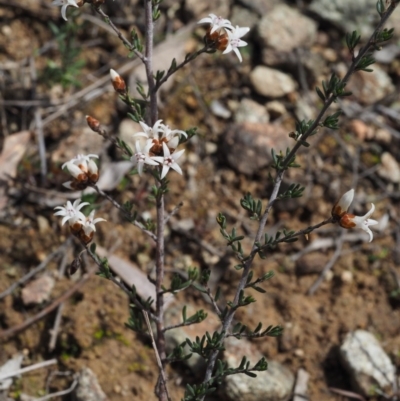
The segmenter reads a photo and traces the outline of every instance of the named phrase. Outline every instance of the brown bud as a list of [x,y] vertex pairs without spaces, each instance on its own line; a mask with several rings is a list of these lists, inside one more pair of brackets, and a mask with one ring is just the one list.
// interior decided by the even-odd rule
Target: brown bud
[[126,86],[125,82],[117,72],[112,69],[110,71],[111,80],[115,91],[121,94],[124,94],[126,91]]
[[90,128],[95,132],[99,132],[100,124],[100,122],[96,119],[88,115],[87,114],[86,119],[87,123]]

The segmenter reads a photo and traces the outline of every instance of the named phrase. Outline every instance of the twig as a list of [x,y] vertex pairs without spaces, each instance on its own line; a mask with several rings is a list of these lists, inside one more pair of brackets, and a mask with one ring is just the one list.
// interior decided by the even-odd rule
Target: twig
[[154,352],[156,357],[158,368],[159,366],[160,375],[165,391],[168,400],[170,401],[171,399],[168,391],[167,382],[164,369],[158,350],[154,337],[150,323],[148,315],[146,311],[142,311],[143,314],[145,319],[146,325],[150,335]]
[[172,217],[176,214],[183,205],[183,202],[180,202],[179,204],[175,206],[175,207],[165,218],[164,223],[166,224],[169,220]]
[[108,15],[104,13],[104,12],[101,8],[97,7],[95,7],[96,12],[103,16],[106,20],[106,21],[116,34],[121,41],[126,45],[130,52],[131,50],[144,64],[146,60],[146,57],[140,52],[136,49],[134,48],[133,44],[129,42],[129,40],[124,37],[120,31],[114,24]]
[[130,220],[132,219],[132,215],[121,205],[114,199],[103,191],[96,185],[91,186],[101,195],[111,202],[116,208],[120,210],[131,223],[140,229],[146,234],[152,238],[156,243],[157,241],[157,236],[152,232],[146,229],[141,223],[136,220]]
[[57,364],[57,359],[51,359],[51,360],[40,362],[36,364],[28,366],[27,367],[16,370],[15,371],[2,374],[0,374],[0,382],[6,379],[16,376],[38,369],[46,367],[52,365]]
[[7,289],[1,293],[0,294],[0,300],[6,296],[10,294],[19,286],[23,284],[28,281],[28,280],[46,267],[50,261],[60,253],[62,252],[64,247],[65,248],[68,244],[68,240],[67,240],[55,251],[46,257],[46,259],[24,276],[15,282]]
[[319,277],[309,289],[307,293],[309,295],[313,295],[320,285],[324,279],[326,275],[326,274],[334,265],[339,258],[342,252],[342,250],[344,239],[344,231],[343,231],[340,236],[338,240],[336,249],[330,260],[328,262],[324,267]]
[[57,311],[56,317],[53,325],[53,329],[49,330],[51,338],[50,339],[48,349],[51,353],[55,348],[58,334],[61,322],[62,315],[65,303],[61,303],[58,308]]
[[59,391],[54,393],[49,394],[45,396],[39,398],[35,398],[35,400],[33,401],[46,401],[52,398],[62,396],[70,393],[75,389],[78,384],[78,379],[76,378],[74,378],[74,380],[70,387],[68,389]]

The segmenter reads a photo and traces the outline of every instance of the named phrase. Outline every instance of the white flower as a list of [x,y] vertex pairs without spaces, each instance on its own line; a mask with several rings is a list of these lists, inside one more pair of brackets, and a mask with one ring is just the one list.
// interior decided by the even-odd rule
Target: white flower
[[207,23],[212,25],[211,26],[210,34],[222,28],[233,29],[234,29],[230,21],[221,17],[219,17],[214,14],[209,14],[209,17],[203,18],[199,21],[198,20],[198,24],[203,24]]
[[102,218],[98,218],[94,219],[95,210],[92,210],[90,214],[84,220],[82,228],[86,236],[90,237],[94,234],[91,234],[96,231],[95,224],[102,221],[106,221],[106,220]]
[[375,210],[374,204],[371,204],[371,209],[363,216],[356,216],[352,214],[345,213],[340,220],[339,224],[345,228],[358,228],[363,230],[368,233],[369,237],[369,242],[371,242],[373,238],[373,234],[369,227],[370,226],[378,224],[378,221],[369,218]]
[[84,202],[80,203],[80,199],[76,199],[73,204],[69,200],[65,206],[66,207],[60,206],[55,207],[55,209],[61,209],[53,214],[56,216],[63,216],[62,225],[64,225],[68,221],[71,227],[78,223],[83,223],[86,219],[85,215],[79,210],[90,203]]
[[152,139],[148,139],[143,150],[141,149],[140,142],[136,140],[136,153],[129,159],[134,163],[132,164],[137,165],[138,172],[140,176],[142,173],[144,164],[147,164],[155,166],[158,165],[157,162],[150,157],[149,152],[151,148],[153,145],[153,141]]
[[354,189],[352,189],[343,194],[342,196],[339,200],[333,207],[331,212],[333,217],[339,218],[343,216],[348,210],[349,207],[353,200],[354,196]]
[[223,53],[224,54],[231,52],[233,50],[241,62],[242,62],[242,57],[240,53],[238,48],[241,47],[248,45],[246,44],[248,43],[240,39],[243,36],[248,32],[249,32],[250,28],[246,27],[241,27],[237,26],[231,31],[227,30],[228,38],[228,44],[226,48]]
[[140,121],[139,123],[144,131],[134,134],[134,136],[140,136],[148,138],[157,139],[158,141],[159,137],[159,134],[161,130],[160,125],[162,120],[157,120],[153,127],[148,126],[146,123]]
[[77,0],[54,0],[52,4],[54,6],[62,6],[61,11],[62,18],[65,20],[67,20],[66,14],[66,10],[68,6],[79,7],[76,1]]
[[87,186],[89,180],[89,183],[96,183],[99,177],[97,164],[91,158],[98,158],[98,155],[92,154],[88,155],[80,155],[70,160],[62,165],[62,169],[66,168],[75,180],[76,181],[69,181],[63,184],[66,187],[72,189],[77,189],[78,184],[83,184]]
[[180,167],[176,162],[177,159],[184,153],[184,149],[177,152],[174,152],[171,156],[168,146],[163,141],[163,148],[164,156],[162,157],[157,156],[153,157],[153,161],[154,159],[164,166],[163,167],[161,177],[162,180],[165,177],[171,167],[173,169],[177,172],[182,175],[182,171]]

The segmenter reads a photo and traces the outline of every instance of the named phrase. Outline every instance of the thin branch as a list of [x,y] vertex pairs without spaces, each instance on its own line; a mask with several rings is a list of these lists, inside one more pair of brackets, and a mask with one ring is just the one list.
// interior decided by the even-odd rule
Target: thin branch
[[342,232],[341,235],[338,240],[336,249],[330,260],[328,262],[324,267],[320,275],[313,285],[312,285],[308,291],[308,295],[313,295],[324,279],[327,273],[334,265],[339,258],[342,252],[342,250],[344,239],[344,232]]
[[5,374],[0,374],[0,382],[6,379],[21,375],[22,374],[35,370],[39,369],[52,365],[57,364],[57,359],[51,359],[51,360],[39,362],[39,363],[22,368],[11,372],[3,373]]
[[179,204],[175,206],[175,207],[165,218],[164,223],[166,224],[172,216],[173,217],[177,212],[178,214],[178,212],[183,205],[183,202],[180,202]]
[[47,395],[39,398],[37,398],[33,401],[46,401],[55,397],[58,397],[72,393],[78,384],[78,379],[75,378],[73,382],[69,388],[65,390],[63,390],[53,393]]
[[92,187],[102,196],[104,197],[112,203],[116,208],[120,210],[131,223],[140,229],[146,234],[152,238],[156,243],[157,241],[157,236],[152,232],[146,229],[141,223],[136,220],[132,220],[132,215],[121,205],[114,199],[106,193],[100,189],[97,185],[93,185]]
[[131,42],[123,36],[119,29],[115,26],[111,19],[101,8],[97,7],[95,7],[96,12],[105,18],[106,21],[116,34],[118,37],[128,49],[128,50],[133,52],[144,64],[145,62],[145,56],[135,48]]
[[158,368],[159,366],[160,375],[165,391],[168,400],[171,401],[171,399],[168,391],[167,382],[163,365],[161,360],[160,357],[157,346],[155,342],[154,337],[152,330],[147,312],[143,311],[143,313],[148,331],[151,338],[152,344],[153,349],[156,357]]

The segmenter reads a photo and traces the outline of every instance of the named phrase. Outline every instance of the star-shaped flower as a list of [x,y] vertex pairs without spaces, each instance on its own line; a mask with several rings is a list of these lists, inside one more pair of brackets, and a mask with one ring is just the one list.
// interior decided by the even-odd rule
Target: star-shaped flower
[[68,221],[70,227],[74,227],[77,223],[81,225],[86,219],[86,216],[79,210],[83,207],[89,204],[88,202],[84,202],[80,203],[80,199],[76,199],[73,204],[69,200],[65,206],[58,206],[54,209],[61,209],[53,214],[56,216],[63,216],[62,223],[60,224],[64,225]]
[[232,30],[233,31],[227,30],[228,38],[228,43],[226,48],[223,52],[223,54],[229,53],[233,50],[241,62],[242,62],[242,57],[240,53],[238,48],[241,47],[248,45],[246,44],[248,43],[240,39],[243,36],[249,32],[250,28],[246,27],[242,27],[236,26],[237,27]]
[[214,14],[209,14],[209,17],[202,18],[198,23],[199,24],[207,24],[205,23],[211,24],[210,30],[210,34],[222,28],[233,29],[234,29],[231,23],[228,19],[225,19]]
[[153,145],[153,141],[152,139],[148,139],[143,150],[141,148],[140,141],[136,141],[136,152],[130,159],[133,164],[137,166],[137,168],[139,175],[141,175],[143,171],[143,167],[145,163],[146,164],[156,166],[158,165],[154,158],[149,155],[150,150]]
[[169,170],[171,168],[177,172],[182,175],[182,171],[180,167],[176,162],[177,159],[183,154],[185,150],[184,149],[179,151],[172,154],[171,154],[169,149],[167,145],[163,141],[163,149],[164,155],[163,157],[159,156],[157,156],[153,157],[153,161],[154,159],[164,166],[163,167],[161,177],[162,180],[165,177]]
[[373,234],[369,226],[378,224],[378,221],[369,218],[375,210],[375,205],[371,203],[371,209],[363,216],[357,216],[348,213],[344,214],[339,223],[341,227],[348,228],[358,228],[363,230],[368,233],[369,237],[369,242],[371,242],[373,238]]
[[106,221],[106,220],[102,218],[98,218],[94,219],[95,210],[92,210],[90,214],[86,217],[83,225],[82,228],[86,236],[90,237],[94,235],[92,233],[96,231],[95,224],[97,224],[99,222]]
[[348,229],[354,228],[358,228],[363,230],[368,233],[369,237],[369,242],[371,242],[373,238],[373,234],[369,227],[378,223],[377,221],[369,218],[375,210],[375,205],[371,203],[371,209],[363,216],[356,216],[353,214],[347,212],[349,207],[353,200],[354,196],[354,188],[345,193],[333,207],[332,212],[333,221],[338,222],[341,227]]
[[76,1],[77,0],[54,0],[52,4],[54,6],[61,6],[61,14],[63,19],[67,21],[66,12],[67,7],[71,6],[79,8],[77,7],[79,7]]

